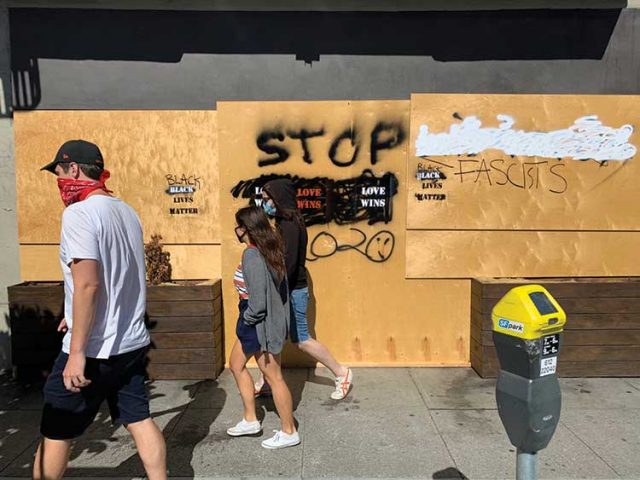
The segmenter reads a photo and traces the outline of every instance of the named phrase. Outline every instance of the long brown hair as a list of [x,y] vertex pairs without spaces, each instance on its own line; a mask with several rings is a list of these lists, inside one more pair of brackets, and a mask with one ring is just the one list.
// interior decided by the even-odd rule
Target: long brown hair
[[277,273],[280,280],[286,275],[286,271],[284,259],[284,243],[280,234],[272,228],[267,216],[261,207],[250,206],[239,209],[235,215],[237,225],[246,229],[252,244],[254,244],[263,256],[270,267]]

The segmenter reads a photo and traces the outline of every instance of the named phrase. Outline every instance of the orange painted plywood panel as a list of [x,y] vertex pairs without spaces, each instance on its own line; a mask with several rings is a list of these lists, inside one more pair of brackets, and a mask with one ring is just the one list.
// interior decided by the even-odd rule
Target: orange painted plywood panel
[[[164,245],[165,250],[171,254],[171,262],[173,270],[172,275],[174,280],[189,279],[216,279],[221,277],[221,245]],[[59,261],[59,245],[20,245],[20,258],[21,276],[23,281],[39,281],[62,280],[62,273]]]
[[406,270],[408,278],[520,277],[578,277],[601,276],[634,276],[640,274],[638,246],[640,242],[640,232],[566,232],[490,231],[407,231],[407,255]]
[[[219,102],[218,107],[221,201],[222,269],[226,332],[235,332],[238,295],[230,281],[241,256],[242,249],[233,232],[235,210],[247,204],[247,200],[234,198],[230,192],[238,182],[268,174],[291,174],[307,178],[322,177],[338,180],[359,176],[367,168],[378,176],[391,172],[399,179],[399,190],[393,201],[392,218],[389,223],[339,225],[333,222],[308,228],[310,243],[320,235],[308,257],[317,259],[307,263],[311,280],[310,325],[316,336],[340,361],[353,365],[463,365],[469,363],[469,280],[405,280],[406,158],[408,143],[409,101],[332,101],[328,102]],[[386,262],[376,263],[366,257],[366,243],[373,239],[369,253],[376,259],[378,245],[374,236],[382,230],[390,231],[396,243],[393,252]],[[400,127],[402,134],[397,130],[395,147],[375,151],[372,159],[372,147],[390,138],[371,136],[381,125]],[[267,153],[257,145],[266,138],[268,145],[286,151],[286,160],[260,167],[260,160],[280,158],[278,153]],[[290,365],[303,363],[303,357],[287,349],[284,361]],[[301,140],[293,137],[303,131],[317,134],[307,139],[306,150]],[[236,336],[229,333],[226,337],[226,353],[230,351]],[[335,248],[358,245],[365,236],[365,243],[355,248]],[[350,132],[343,142],[339,139],[345,132]]]
[[640,96],[586,95],[543,95],[413,94],[411,102],[411,132],[407,175],[408,229],[549,230],[640,230],[640,181],[640,159],[636,153],[640,141],[636,115],[640,108]]
[[[54,175],[38,170],[54,157],[60,145],[67,140],[81,138],[96,143],[100,148],[112,177],[106,184],[118,196],[135,208],[142,221],[146,238],[155,233],[161,234],[165,243],[220,243],[219,226],[219,184],[215,111],[31,111],[15,113],[16,165],[19,236],[21,244],[38,243],[55,243],[59,241],[60,219],[63,208],[58,192]],[[170,186],[194,189],[192,194],[167,194]]]

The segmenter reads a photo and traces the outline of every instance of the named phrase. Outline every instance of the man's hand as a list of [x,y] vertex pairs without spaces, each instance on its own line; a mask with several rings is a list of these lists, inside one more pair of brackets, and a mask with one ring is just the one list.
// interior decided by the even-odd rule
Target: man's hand
[[57,331],[60,332],[66,333],[68,329],[68,328],[65,317],[60,322],[57,328]]
[[80,392],[80,388],[88,386],[91,382],[91,380],[85,378],[84,374],[86,363],[86,356],[82,353],[70,353],[63,373],[63,379],[66,389],[72,392],[76,393]]

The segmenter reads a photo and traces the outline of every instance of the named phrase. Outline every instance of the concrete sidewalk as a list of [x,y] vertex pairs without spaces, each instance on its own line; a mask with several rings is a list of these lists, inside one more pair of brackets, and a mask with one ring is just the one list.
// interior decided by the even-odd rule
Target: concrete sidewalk
[[[302,446],[270,452],[260,447],[260,438],[266,438],[279,424],[271,401],[259,401],[260,410],[264,416],[264,433],[258,438],[229,438],[224,431],[241,418],[241,403],[232,377],[226,370],[217,382],[177,381],[155,382],[150,385],[153,415],[167,437],[169,470],[172,477],[225,478],[353,478],[515,479],[515,452],[509,443],[497,414],[494,397],[494,381],[481,379],[470,369],[449,368],[355,369],[355,390],[342,402],[328,399],[333,383],[326,370],[286,370],[287,379],[292,391],[302,439]],[[562,379],[563,410],[559,427],[549,447],[538,454],[540,479],[640,479],[640,379]],[[41,397],[37,388],[23,390],[4,377],[0,389],[0,478],[28,477],[37,439]],[[124,428],[113,429],[104,411],[85,436],[75,444],[67,477],[139,478],[144,472],[132,442]]]

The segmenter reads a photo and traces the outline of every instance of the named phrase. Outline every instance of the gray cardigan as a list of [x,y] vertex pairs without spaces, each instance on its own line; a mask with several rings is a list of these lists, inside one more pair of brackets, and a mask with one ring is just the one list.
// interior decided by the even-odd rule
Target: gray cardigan
[[261,350],[275,354],[279,354],[282,350],[289,330],[290,312],[288,288],[286,277],[277,285],[276,275],[269,268],[264,258],[257,248],[248,248],[243,252],[242,261],[243,276],[248,293],[248,306],[244,313],[244,322],[248,325],[255,325]]

